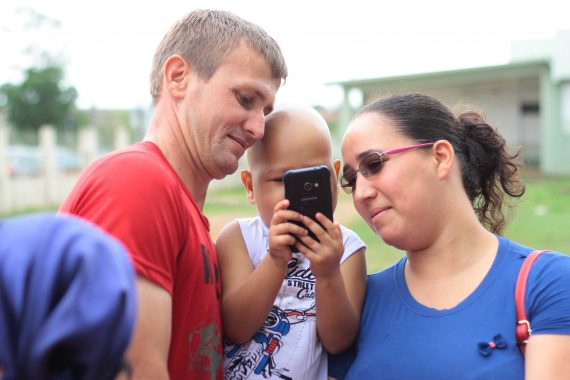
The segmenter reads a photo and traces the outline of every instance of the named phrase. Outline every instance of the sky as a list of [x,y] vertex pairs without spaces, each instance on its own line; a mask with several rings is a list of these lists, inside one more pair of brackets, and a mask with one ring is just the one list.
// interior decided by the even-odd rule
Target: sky
[[[320,105],[331,108],[339,104],[342,97],[340,87],[331,83],[347,80],[389,76],[502,64],[509,62],[511,40],[552,39],[558,30],[570,29],[570,0],[517,1],[505,0],[443,0],[353,1],[315,0],[262,1],[202,0],[186,1],[164,0],[149,2],[120,1],[4,0],[0,4],[0,83],[16,83],[21,80],[22,70],[36,62],[30,52],[48,51],[57,56],[65,63],[67,83],[73,85],[79,92],[78,104],[79,108],[119,109],[148,108],[151,102],[148,79],[154,50],[171,25],[192,9],[222,9],[230,11],[261,26],[280,44],[289,68],[289,78],[278,94],[277,103]],[[33,20],[44,20],[35,28],[29,28]]]

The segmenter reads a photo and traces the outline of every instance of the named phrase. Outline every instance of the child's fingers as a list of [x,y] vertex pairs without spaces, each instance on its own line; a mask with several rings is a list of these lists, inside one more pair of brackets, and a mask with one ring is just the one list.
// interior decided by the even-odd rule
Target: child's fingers
[[274,236],[289,235],[293,235],[301,237],[306,236],[308,233],[307,229],[293,223],[289,222],[286,222],[275,225],[270,226],[270,235]]
[[280,209],[274,213],[271,220],[271,224],[275,224],[275,225],[289,222],[290,221],[296,221],[301,222],[302,220],[302,215],[295,211],[284,209]]
[[[298,251],[306,257],[312,264],[318,257],[318,255],[305,244],[303,240],[305,238],[297,238],[295,244],[294,244]],[[312,238],[307,236],[305,239],[309,239],[314,242]]]
[[334,226],[334,222],[329,219],[323,214],[319,212],[315,216],[317,221],[327,230],[328,230]]
[[313,254],[317,254],[318,249],[320,243],[307,234],[306,236],[298,236],[298,240],[300,244],[304,246],[304,250],[299,252],[305,254],[305,252]]
[[323,214],[318,213],[316,218],[322,219],[325,225],[323,226],[307,216],[303,216],[302,222],[317,238],[321,242],[326,242],[330,240],[334,240],[338,238],[338,234],[336,234],[336,229],[334,223],[330,222]]
[[288,234],[281,234],[283,235],[278,235],[273,237],[273,243],[276,246],[288,247],[293,245],[297,242],[296,238],[292,235]]
[[284,199],[280,201],[274,206],[274,214],[281,210],[283,210],[287,209],[290,203],[289,200],[285,199]]
[[325,232],[325,231],[322,226],[311,218],[307,216],[302,216],[301,222],[312,232],[317,236],[318,236]]
[[324,214],[320,213],[316,213],[316,218],[321,225],[332,238],[335,239],[341,238],[342,240],[342,234],[341,230],[340,225],[338,222],[334,222],[327,218]]

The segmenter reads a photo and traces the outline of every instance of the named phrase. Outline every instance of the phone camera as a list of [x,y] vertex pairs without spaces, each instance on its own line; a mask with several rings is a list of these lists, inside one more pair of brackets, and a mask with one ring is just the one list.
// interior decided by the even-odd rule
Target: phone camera
[[304,185],[304,189],[307,191],[311,191],[313,187],[313,184],[310,182],[305,182]]

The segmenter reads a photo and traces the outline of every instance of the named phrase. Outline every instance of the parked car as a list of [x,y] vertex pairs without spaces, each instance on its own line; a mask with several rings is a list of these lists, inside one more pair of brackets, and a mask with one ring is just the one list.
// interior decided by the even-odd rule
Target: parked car
[[[8,147],[8,162],[10,175],[14,177],[21,176],[33,176],[42,175],[44,164],[41,150],[37,146],[29,145],[12,145]],[[55,165],[56,173],[60,174],[80,171],[82,169],[79,156],[69,148],[64,146],[56,146],[55,151]]]

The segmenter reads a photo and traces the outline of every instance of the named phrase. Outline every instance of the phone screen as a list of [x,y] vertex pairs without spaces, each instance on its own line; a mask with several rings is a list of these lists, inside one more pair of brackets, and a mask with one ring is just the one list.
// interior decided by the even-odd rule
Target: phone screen
[[[313,219],[316,220],[315,216],[318,211],[333,221],[333,211],[330,176],[330,170],[324,165],[291,170],[286,172],[283,178],[285,191],[285,198],[290,201],[289,209],[296,211]],[[313,239],[318,240],[310,230],[309,234]],[[305,228],[304,224],[293,221],[292,222]]]

